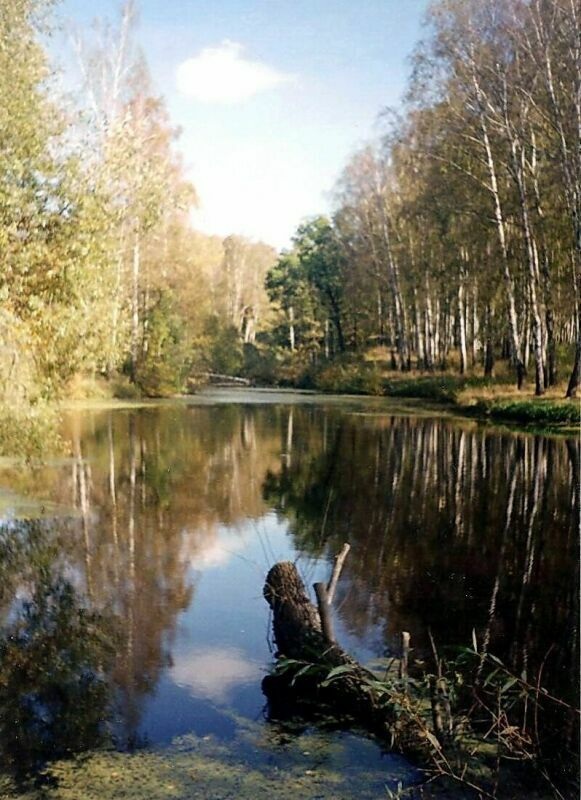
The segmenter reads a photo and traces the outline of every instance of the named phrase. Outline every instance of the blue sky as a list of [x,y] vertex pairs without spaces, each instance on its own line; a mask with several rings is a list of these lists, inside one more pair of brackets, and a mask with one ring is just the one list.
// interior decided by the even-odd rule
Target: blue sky
[[[146,56],[157,92],[165,97],[173,123],[183,129],[179,144],[202,205],[192,216],[195,227],[224,236],[233,231],[281,247],[286,245],[300,219],[330,209],[330,192],[350,153],[373,135],[378,112],[385,106],[398,104],[409,69],[408,57],[421,34],[421,21],[429,0],[213,0],[140,0],[137,37]],[[115,0],[63,0],[60,12],[82,27],[96,16],[115,19],[119,5]]]

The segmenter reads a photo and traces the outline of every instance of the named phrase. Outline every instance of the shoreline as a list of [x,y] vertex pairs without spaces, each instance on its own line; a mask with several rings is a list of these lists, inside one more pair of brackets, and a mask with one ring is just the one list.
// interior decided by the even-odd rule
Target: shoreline
[[437,413],[531,433],[555,433],[563,435],[578,435],[581,422],[581,400],[549,397],[538,398],[525,395],[498,395],[491,397],[474,390],[467,399],[461,396],[467,382],[456,381],[460,396],[456,398],[450,386],[450,377],[446,376],[443,380],[431,377],[410,378],[385,381],[382,393],[373,393],[355,389],[329,389],[286,386],[256,386],[204,385],[194,392],[167,397],[119,398],[94,395],[82,398],[64,398],[54,404],[59,410],[70,411],[84,409],[99,410],[163,406],[178,402],[194,405],[209,405],[233,402],[235,396],[240,395],[235,401],[253,404],[274,403],[338,404],[348,402],[372,401],[379,405],[388,402],[392,409],[407,414]]

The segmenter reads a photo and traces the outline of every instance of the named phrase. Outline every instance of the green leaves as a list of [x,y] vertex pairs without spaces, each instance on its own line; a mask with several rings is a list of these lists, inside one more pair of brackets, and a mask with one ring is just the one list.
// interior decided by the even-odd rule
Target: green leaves
[[353,673],[355,669],[353,665],[342,665],[334,668],[329,672],[325,680],[321,683],[321,687],[327,687],[334,681],[340,677],[344,677],[348,675]]
[[[45,56],[36,38],[36,26],[46,4],[37,0],[6,0],[0,19],[0,241],[3,252],[3,267],[0,273],[0,302],[3,310],[17,321],[16,325],[24,331],[34,358],[33,375],[21,399],[31,402],[39,391],[52,396],[78,369],[97,367],[106,333],[102,303],[108,283],[108,266],[105,259],[105,219],[94,199],[94,187],[81,167],[82,160],[73,156],[64,132],[68,121],[52,99]],[[18,348],[18,360],[26,359],[28,351]],[[0,401],[11,402],[5,386]],[[0,377],[7,368],[0,363]]]
[[185,323],[176,310],[175,300],[170,292],[162,290],[147,315],[145,322],[147,333],[147,346],[140,354],[136,371],[136,383],[146,396],[157,397],[169,396],[180,392],[189,369],[190,355],[185,329]]
[[320,664],[285,657],[277,659],[275,670],[276,674],[281,675],[291,674],[290,686],[294,686],[297,680],[301,677],[308,675],[315,675],[324,673],[324,669]]

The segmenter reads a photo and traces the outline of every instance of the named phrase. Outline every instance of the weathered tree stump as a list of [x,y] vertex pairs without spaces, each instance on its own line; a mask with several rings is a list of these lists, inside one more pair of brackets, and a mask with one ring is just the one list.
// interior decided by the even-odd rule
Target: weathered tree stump
[[280,562],[273,566],[267,576],[263,592],[264,596],[273,612],[273,626],[275,641],[280,655],[290,658],[304,659],[305,653],[316,654],[326,648],[322,633],[320,620],[317,610],[307,597],[303,583],[294,564],[290,562]]
[[[423,744],[416,734],[407,730],[408,725],[399,719],[394,707],[376,687],[377,677],[357,662],[336,643],[326,637],[318,610],[309,599],[295,565],[290,562],[281,562],[273,566],[267,576],[263,593],[273,613],[273,628],[278,657],[300,661],[314,666],[298,676],[296,670],[267,676],[263,682],[263,690],[273,707],[277,708],[282,698],[286,707],[295,700],[298,704],[305,700],[324,706],[338,719],[347,719],[410,753],[423,749]],[[331,671],[344,666],[329,683],[324,682]]]

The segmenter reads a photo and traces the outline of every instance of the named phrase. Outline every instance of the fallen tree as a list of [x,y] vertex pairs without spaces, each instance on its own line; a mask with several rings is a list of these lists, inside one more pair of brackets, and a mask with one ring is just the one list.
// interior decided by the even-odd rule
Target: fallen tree
[[243,377],[210,372],[200,373],[201,377],[216,385],[223,386],[234,385],[251,386],[251,380]]
[[[538,716],[548,704],[561,710],[566,724],[578,722],[579,711],[546,691],[541,684],[542,665],[536,684],[518,676],[487,651],[487,641],[479,648],[475,631],[472,647],[463,648],[455,660],[441,659],[430,633],[435,670],[431,675],[421,668],[413,678],[408,675],[409,633],[402,632],[402,652],[383,676],[378,676],[351,657],[335,640],[330,613],[331,600],[348,547],[344,547],[336,562],[330,584],[314,584],[318,607],[311,602],[295,565],[289,561],[275,564],[268,573],[263,592],[271,609],[277,660],[274,671],[263,679],[263,690],[269,702],[269,715],[273,720],[301,715],[320,716],[370,732],[394,750],[399,751],[424,770],[427,782],[439,779],[459,785],[481,798],[521,797],[526,784],[528,797],[532,772],[536,774],[535,797],[569,798],[570,780],[564,776],[563,791],[555,785],[538,736]],[[578,786],[573,778],[574,793]]]
[[335,570],[328,587],[323,584],[314,585],[318,600],[318,608],[309,600],[303,583],[294,564],[290,562],[281,562],[274,565],[268,573],[264,588],[264,596],[273,612],[273,627],[278,659],[277,670],[263,680],[263,689],[272,706],[277,709],[282,703],[309,701],[327,709],[338,719],[345,718],[387,740],[397,749],[417,757],[439,742],[428,732],[419,730],[410,719],[399,713],[401,704],[407,702],[405,687],[407,675],[402,673],[403,661],[400,661],[400,672],[396,695],[388,696],[385,683],[349,655],[334,639],[330,617],[330,603],[340,568]]

